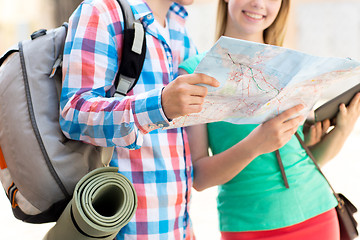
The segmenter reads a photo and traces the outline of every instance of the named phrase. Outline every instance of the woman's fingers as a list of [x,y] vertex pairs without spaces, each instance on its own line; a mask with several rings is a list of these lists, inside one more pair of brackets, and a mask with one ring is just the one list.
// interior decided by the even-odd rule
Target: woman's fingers
[[360,92],[356,94],[351,101],[349,105],[349,108],[359,108],[360,106]]
[[324,136],[327,132],[328,129],[330,128],[331,124],[329,119],[327,119],[323,121],[322,124],[322,135],[320,136]]
[[294,118],[293,118],[282,123],[283,127],[283,131],[286,132],[290,130],[290,131],[295,128],[296,129],[297,129],[299,125],[304,119],[304,117],[302,116],[298,116]]
[[290,119],[295,115],[301,111],[304,107],[304,105],[300,104],[298,105],[297,105],[283,112],[276,117],[279,120],[284,122],[289,120]]

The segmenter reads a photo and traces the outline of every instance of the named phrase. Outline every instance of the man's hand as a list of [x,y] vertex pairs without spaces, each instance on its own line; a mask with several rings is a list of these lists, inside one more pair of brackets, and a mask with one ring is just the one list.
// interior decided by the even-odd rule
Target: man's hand
[[182,116],[193,113],[199,113],[202,109],[202,105],[207,94],[207,88],[204,86],[200,86],[196,84],[205,84],[210,86],[217,87],[221,84],[214,78],[203,74],[188,74],[186,75],[182,75],[177,78],[173,81],[168,84],[163,90],[161,99],[164,112],[166,116],[169,120]]

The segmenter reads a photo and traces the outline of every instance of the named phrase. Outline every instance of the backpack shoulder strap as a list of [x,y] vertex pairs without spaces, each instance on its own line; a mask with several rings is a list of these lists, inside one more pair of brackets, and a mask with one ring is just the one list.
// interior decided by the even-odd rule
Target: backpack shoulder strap
[[121,8],[124,19],[124,37],[122,49],[122,57],[118,72],[115,80],[115,84],[116,90],[114,96],[125,96],[136,84],[141,72],[143,65],[145,57],[146,50],[145,31],[143,26],[140,20],[136,20],[129,4],[126,0],[117,0]]
[[15,46],[13,47],[6,52],[5,54],[0,57],[0,67],[5,61],[12,53],[19,52],[19,50],[17,46]]

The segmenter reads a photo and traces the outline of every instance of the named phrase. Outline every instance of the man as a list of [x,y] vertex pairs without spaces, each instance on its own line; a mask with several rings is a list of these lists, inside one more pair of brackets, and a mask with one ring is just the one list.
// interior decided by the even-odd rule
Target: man
[[168,126],[171,119],[191,113],[199,112],[207,92],[206,87],[195,85],[201,83],[217,87],[218,83],[214,78],[200,74],[194,74],[178,77],[178,64],[197,52],[184,27],[187,14],[182,5],[191,4],[193,0],[178,0],[174,2],[167,0],[128,0],[136,18],[142,21],[146,34],[147,50],[143,69],[137,84],[126,97],[111,97],[114,90],[114,80],[118,69],[123,39],[123,17],[119,6],[115,0],[85,0],[72,15],[69,22],[69,30],[66,42],[63,69],[64,76],[61,100],[61,114],[60,121],[63,132],[67,137],[100,146],[116,146],[111,165],[119,167],[119,171],[133,183],[138,196],[138,207],[134,217],[118,234],[118,239],[193,239],[189,215],[190,190],[192,185],[192,168],[187,136],[183,128],[165,130],[161,128]]

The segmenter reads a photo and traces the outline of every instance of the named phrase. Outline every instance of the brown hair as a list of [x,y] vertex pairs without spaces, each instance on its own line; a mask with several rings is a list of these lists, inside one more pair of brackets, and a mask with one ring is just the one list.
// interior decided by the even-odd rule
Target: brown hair
[[[282,0],[281,6],[277,16],[275,20],[268,28],[264,30],[264,42],[267,44],[282,46],[285,37],[287,21],[289,11],[290,7],[290,0]],[[226,24],[228,15],[228,3],[223,0],[219,0],[218,4],[217,15],[216,29],[215,34],[216,39],[220,38],[224,33],[226,28]]]

